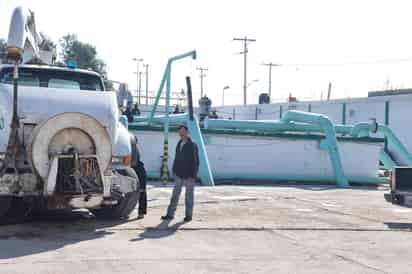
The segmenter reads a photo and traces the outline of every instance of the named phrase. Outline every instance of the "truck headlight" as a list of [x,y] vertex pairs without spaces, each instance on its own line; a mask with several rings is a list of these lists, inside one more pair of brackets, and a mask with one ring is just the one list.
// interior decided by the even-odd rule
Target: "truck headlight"
[[131,155],[128,155],[124,156],[113,156],[112,159],[112,164],[118,164],[130,166],[131,162],[131,157],[132,159]]

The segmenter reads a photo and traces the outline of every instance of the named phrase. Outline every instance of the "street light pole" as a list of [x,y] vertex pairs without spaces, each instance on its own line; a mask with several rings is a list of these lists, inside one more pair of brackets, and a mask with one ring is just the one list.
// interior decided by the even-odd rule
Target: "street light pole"
[[138,101],[139,99],[138,103],[140,104],[140,99],[139,86],[140,82],[139,75],[139,63],[144,61],[143,60],[142,58],[133,58],[132,60],[136,62],[137,69],[136,74],[137,78],[137,82],[136,91],[138,92],[137,96],[138,94]]
[[200,71],[201,87],[201,96],[200,96],[202,99],[203,95],[203,78],[207,75],[203,72],[206,71],[208,71],[208,68],[197,67],[196,69]]
[[244,38],[235,38],[232,40],[237,41],[242,41],[244,44],[244,51],[239,54],[244,54],[244,81],[243,85],[244,93],[244,105],[248,104],[247,103],[247,60],[248,46],[247,48],[248,42],[256,42],[256,40],[254,39],[249,39],[245,36]]
[[269,68],[269,89],[268,93],[270,99],[271,97],[271,92],[272,76],[272,67],[279,66],[280,66],[279,64],[275,64],[271,62],[269,63],[265,63],[262,65],[270,67]]
[[224,100],[225,90],[230,88],[230,86],[225,86],[224,88],[223,86],[222,99],[222,106],[224,106]]

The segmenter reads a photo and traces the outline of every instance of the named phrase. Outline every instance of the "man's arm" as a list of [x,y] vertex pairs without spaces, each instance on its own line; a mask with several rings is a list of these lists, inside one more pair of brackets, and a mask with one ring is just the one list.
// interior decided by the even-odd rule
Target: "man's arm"
[[176,146],[175,154],[175,158],[173,162],[173,165],[172,170],[175,175],[176,173],[176,158],[179,148],[181,141],[179,141]]

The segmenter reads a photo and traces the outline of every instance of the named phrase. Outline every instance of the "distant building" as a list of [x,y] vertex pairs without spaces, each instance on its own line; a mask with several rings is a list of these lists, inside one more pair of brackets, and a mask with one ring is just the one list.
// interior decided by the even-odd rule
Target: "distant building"
[[372,91],[368,92],[368,97],[386,96],[395,95],[399,95],[412,94],[412,88],[408,88],[410,89],[398,89],[388,90],[376,91]]

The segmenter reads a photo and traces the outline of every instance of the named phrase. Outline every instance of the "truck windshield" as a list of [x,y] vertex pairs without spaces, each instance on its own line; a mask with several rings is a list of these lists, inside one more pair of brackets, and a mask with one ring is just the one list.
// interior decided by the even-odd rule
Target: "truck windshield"
[[[81,90],[103,91],[103,85],[100,77],[90,74],[73,71],[39,68],[19,68],[19,85],[23,86],[57,88]],[[0,83],[12,84],[13,74],[13,68],[8,67],[0,70]]]

